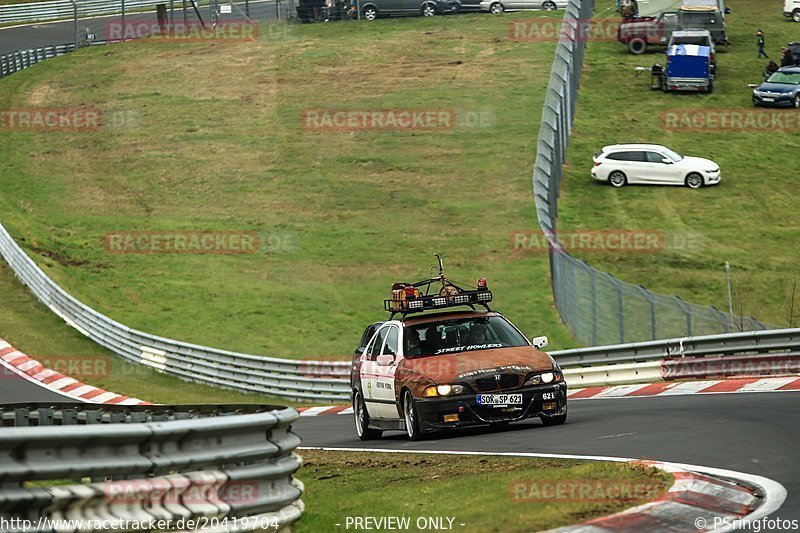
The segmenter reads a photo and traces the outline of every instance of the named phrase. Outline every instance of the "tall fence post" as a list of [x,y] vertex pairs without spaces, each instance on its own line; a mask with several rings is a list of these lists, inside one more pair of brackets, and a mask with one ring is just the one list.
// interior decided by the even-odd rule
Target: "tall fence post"
[[73,27],[74,33],[74,47],[77,52],[78,46],[78,5],[76,0],[70,0],[73,6],[74,28]]
[[686,316],[686,324],[687,336],[693,336],[692,312],[690,306],[677,295],[673,295],[672,297],[680,308],[685,312]]
[[655,299],[651,293],[645,288],[641,285],[636,286],[640,291],[645,299],[649,302],[650,308],[651,336],[651,340],[657,340],[656,310],[655,303]]

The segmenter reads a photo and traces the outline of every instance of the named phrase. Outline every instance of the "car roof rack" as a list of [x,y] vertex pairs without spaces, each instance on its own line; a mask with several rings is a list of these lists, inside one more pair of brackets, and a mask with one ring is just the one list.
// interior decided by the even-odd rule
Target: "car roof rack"
[[[444,276],[442,259],[438,253],[433,253],[438,262],[438,275],[423,280],[415,283],[393,283],[392,288],[392,298],[384,300],[384,309],[391,313],[390,321],[398,314],[404,315],[437,309],[443,309],[452,307],[467,306],[475,311],[476,304],[484,307],[487,311],[491,311],[489,304],[493,298],[492,292],[488,289],[485,277],[477,279],[477,288],[468,288],[464,285],[449,280]],[[430,270],[437,269],[433,265]]]

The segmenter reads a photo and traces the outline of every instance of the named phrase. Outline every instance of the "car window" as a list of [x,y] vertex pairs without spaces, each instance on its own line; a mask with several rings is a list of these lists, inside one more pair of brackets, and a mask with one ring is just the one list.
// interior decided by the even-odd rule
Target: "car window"
[[662,17],[664,22],[669,24],[673,24],[677,25],[677,19],[678,19],[677,15],[673,14],[666,14]]
[[389,327],[382,353],[388,355],[396,356],[398,351],[399,342],[399,335],[397,327]]
[[630,161],[641,162],[645,160],[642,152],[638,151],[624,151],[622,152],[618,152],[611,154],[606,157],[609,159],[625,161]]
[[649,152],[645,152],[646,157],[648,162],[653,163],[658,163],[663,164],[663,160],[665,159],[665,156],[661,154],[655,152],[651,152],[647,151]]
[[388,330],[388,327],[382,327],[378,332],[369,350],[368,359],[372,361],[376,360],[377,356],[381,353],[382,346]]
[[716,24],[716,18],[715,14],[711,13],[702,13],[684,12],[684,27],[689,26],[697,26],[702,27],[708,24]]
[[767,82],[773,83],[796,84],[800,84],[800,73],[784,72],[779,71],[772,74],[767,80]]
[[382,324],[378,323],[376,324],[372,324],[366,328],[363,334],[358,347],[357,350],[363,352],[366,348],[368,343],[374,334],[376,329]]
[[439,322],[408,326],[405,331],[405,353],[407,357],[438,355],[469,350],[493,349],[517,346],[527,346],[528,342],[505,318],[498,316],[487,317],[482,316],[468,318],[445,320]]

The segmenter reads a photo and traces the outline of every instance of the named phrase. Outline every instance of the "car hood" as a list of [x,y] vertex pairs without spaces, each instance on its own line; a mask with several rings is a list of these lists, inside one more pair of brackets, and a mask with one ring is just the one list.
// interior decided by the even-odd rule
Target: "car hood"
[[767,92],[791,94],[797,91],[800,86],[787,84],[775,83],[761,83],[755,90],[759,91],[763,91]]
[[550,357],[545,353],[529,346],[488,349],[405,359],[403,363],[404,370],[409,374],[409,378],[426,378],[438,384],[462,382],[473,384],[476,380],[487,376],[493,379],[495,374],[516,374],[524,376],[531,372],[551,370],[553,366]]
[[700,170],[710,170],[714,168],[718,168],[719,166],[717,163],[711,160],[704,158],[688,156],[684,156],[684,159],[679,162],[680,165],[695,168],[695,169],[699,166],[704,167]]

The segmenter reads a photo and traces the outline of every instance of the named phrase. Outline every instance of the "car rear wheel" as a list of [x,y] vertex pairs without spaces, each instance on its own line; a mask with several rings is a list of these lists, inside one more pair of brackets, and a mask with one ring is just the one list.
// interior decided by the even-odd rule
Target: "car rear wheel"
[[647,48],[647,44],[646,40],[640,37],[632,37],[628,42],[628,46],[629,52],[636,55],[640,55],[646,52]]
[[503,5],[498,2],[494,3],[490,6],[490,12],[493,14],[501,14],[505,11]]
[[545,1],[542,6],[544,10],[548,11],[552,11],[557,9],[557,7],[555,3],[551,1]]
[[366,407],[360,392],[356,392],[353,401],[353,407],[356,430],[358,436],[360,440],[371,440],[380,438],[382,435],[382,431],[380,430],[369,428],[369,418]]
[[436,10],[434,5],[429,3],[425,3],[427,4],[424,4],[421,11],[423,17],[430,17],[436,15]]
[[551,426],[560,425],[565,423],[567,419],[567,414],[566,409],[563,414],[553,416],[541,415],[540,418],[541,421],[544,426]]
[[685,182],[686,186],[692,189],[700,189],[703,185],[703,180],[702,176],[698,173],[690,173],[686,178]]
[[796,108],[800,108],[800,93],[795,97],[794,102],[794,107]]
[[618,188],[622,187],[627,184],[627,179],[625,174],[621,171],[613,171],[609,176],[608,182],[614,187]]
[[418,414],[413,398],[410,392],[406,391],[404,395],[403,404],[403,409],[407,434],[410,440],[415,441],[421,440],[422,436],[420,429]]
[[377,9],[371,6],[367,6],[369,7],[364,8],[363,15],[365,19],[370,20],[375,20],[377,17]]

